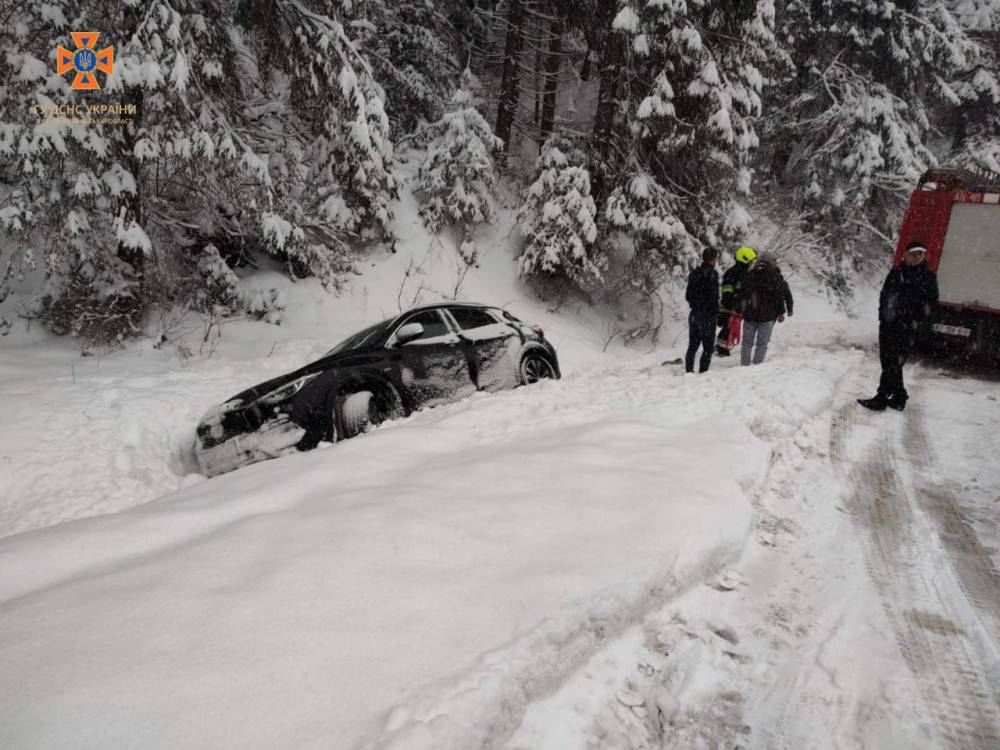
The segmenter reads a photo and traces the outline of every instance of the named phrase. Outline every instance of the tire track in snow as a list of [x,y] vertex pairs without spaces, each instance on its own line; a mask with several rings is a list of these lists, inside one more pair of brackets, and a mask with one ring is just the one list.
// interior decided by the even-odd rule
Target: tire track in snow
[[[842,695],[849,685],[838,684],[838,672],[826,645],[840,638],[843,649],[842,618],[835,618],[838,605],[827,611],[822,581],[813,598],[820,610],[811,634],[792,644],[795,663],[780,662],[755,710],[759,740],[750,746],[780,750],[860,744],[875,747],[897,735],[888,723],[910,715],[926,715],[934,727],[921,724],[907,736],[910,745],[967,748],[999,748],[997,697],[988,693],[995,676],[983,668],[982,638],[971,608],[945,562],[913,481],[907,481],[917,466],[933,465],[909,444],[903,452],[902,414],[872,415],[854,403],[854,393],[862,392],[875,371],[864,363],[838,386],[828,418],[828,465],[799,480],[813,486],[825,476],[842,487],[841,501],[857,534],[844,539],[845,555],[839,561],[871,579],[876,600],[882,603],[890,650],[899,649],[903,678],[914,675],[906,691],[914,702],[892,712],[890,695],[880,681],[870,688],[877,705],[864,702],[860,707]],[[910,461],[896,463],[895,455],[908,455]],[[922,733],[930,728],[932,740]]]
[[[917,485],[915,495],[924,513],[934,522],[937,533],[959,585],[989,634],[994,651],[1000,651],[1000,575],[991,558],[989,550],[982,545],[975,531],[954,495],[936,479],[941,474],[936,469],[939,461],[927,434],[923,410],[919,406],[906,412],[904,443],[909,453],[915,457]],[[918,386],[917,391],[925,390]]]
[[[824,361],[818,368],[826,377],[806,411],[774,408],[781,405],[781,393],[772,394],[767,405],[779,415],[773,419],[762,419],[755,400],[742,405],[738,413],[747,419],[752,433],[771,448],[767,464],[753,486],[745,487],[754,511],[754,533],[758,541],[749,540],[742,561],[760,554],[769,559],[758,580],[752,573],[743,586],[721,586],[709,579],[672,600],[668,609],[648,615],[644,623],[646,650],[635,656],[635,662],[607,647],[546,698],[536,702],[506,748],[580,747],[558,729],[548,730],[553,711],[570,716],[569,725],[581,724],[580,735],[591,737],[589,747],[651,748],[656,747],[760,747],[748,736],[754,723],[764,742],[779,742],[787,750],[818,746],[828,737],[822,728],[794,725],[803,701],[820,706],[823,696],[802,696],[800,674],[814,670],[789,651],[809,635],[805,623],[810,622],[811,590],[822,586],[823,572],[808,561],[800,565],[788,548],[800,549],[803,543],[798,525],[802,485],[798,478],[803,467],[819,467],[819,483],[833,478],[825,452],[831,410],[857,388],[860,352],[837,352],[835,362]],[[758,587],[778,587],[785,596],[772,595],[757,603],[740,593],[753,591],[755,582]],[[768,661],[773,655],[778,662],[765,668],[750,655],[757,642]],[[644,702],[637,707],[621,699],[621,692],[643,695]],[[795,730],[806,730],[817,742],[803,745],[794,736]],[[659,636],[680,629],[682,648]],[[595,702],[590,696],[612,685],[615,691]],[[851,562],[858,576],[865,575],[857,553]],[[687,388],[716,381],[704,379],[684,382]],[[702,650],[696,659],[688,648],[695,641]],[[589,711],[591,720],[580,722],[579,713]],[[742,370],[741,377],[755,377],[757,372]],[[731,641],[719,632],[732,633]]]
[[[926,539],[921,540],[914,490],[903,483],[894,456],[895,434],[884,428],[870,455],[849,470],[847,505],[865,540],[865,562],[871,580],[876,587],[899,648],[948,747],[992,749],[1000,746],[1000,712],[969,635],[957,623],[961,621],[952,596],[963,589],[938,575],[928,576],[934,562],[926,550]],[[854,404],[848,404],[834,415],[830,454],[847,461],[846,447],[861,416]]]
[[[826,644],[832,640],[842,626],[843,616],[839,616],[832,622],[817,621],[816,612],[812,612],[809,616],[811,633],[786,633],[794,641],[785,648],[792,648],[793,657],[785,659],[777,665],[777,673],[757,707],[766,717],[761,723],[762,746],[770,750],[796,750],[823,746],[830,743],[831,725],[814,721],[816,713],[836,712],[836,724],[849,721],[847,714],[849,707],[842,700],[816,688],[812,681],[816,671],[825,673],[824,681],[836,682],[836,678],[823,663]],[[827,459],[809,479],[797,478],[807,486],[816,482],[835,481],[840,476],[839,465],[849,462],[847,446],[859,416],[853,395],[861,390],[863,381],[870,379],[870,356],[846,373],[837,383],[830,399],[830,405],[840,404],[820,417],[828,431]],[[797,578],[804,578],[802,585],[808,590],[823,591],[823,577],[817,570],[808,575],[798,566],[791,562]],[[795,601],[789,602],[780,598],[774,600],[776,605],[793,607],[792,620],[805,615]],[[840,562],[844,565],[859,564],[849,556]]]

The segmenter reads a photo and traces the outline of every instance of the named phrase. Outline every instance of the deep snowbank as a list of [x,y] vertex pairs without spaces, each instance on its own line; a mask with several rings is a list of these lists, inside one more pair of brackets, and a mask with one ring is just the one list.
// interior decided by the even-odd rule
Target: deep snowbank
[[[718,359],[707,378],[682,378],[659,362],[683,351],[684,322],[668,322],[655,355],[641,356],[608,339],[615,327],[596,310],[572,302],[551,311],[516,282],[510,242],[499,229],[481,247],[480,268],[464,269],[450,245],[429,239],[414,218],[400,221],[397,252],[376,258],[336,296],[268,274],[254,275],[247,285],[283,288],[288,305],[281,328],[248,322],[226,323],[221,341],[204,346],[204,321],[182,320],[160,350],[145,341],[113,355],[80,359],[72,342],[16,333],[4,339],[0,383],[6,397],[0,440],[0,687],[0,746],[280,746],[441,748],[474,746],[510,735],[528,702],[551,689],[613,634],[738,556],[750,529],[750,494],[766,469],[771,443],[822,407],[839,375],[854,361],[837,353],[853,325],[836,322],[826,299],[796,286],[797,316],[777,330],[770,363],[748,370]],[[207,408],[249,385],[301,365],[360,328],[414,304],[452,297],[501,305],[543,327],[559,352],[566,380],[429,411],[341,445],[252,467],[207,483],[193,472],[190,448],[195,423]]]
[[[524,320],[541,325],[559,353],[564,373],[571,377],[592,367],[637,359],[637,350],[623,347],[619,338],[607,342],[617,323],[602,318],[602,311],[572,301],[553,311],[534,297],[516,280],[510,246],[498,230],[480,255],[480,267],[466,268],[453,248],[427,237],[418,221],[400,226],[399,252],[372,259],[363,276],[353,277],[339,295],[327,294],[313,279],[295,284],[275,273],[258,273],[246,281],[248,287],[279,288],[288,304],[281,327],[246,321],[225,322],[218,342],[199,316],[190,315],[169,328],[169,340],[158,349],[145,339],[116,354],[80,358],[76,342],[19,330],[0,340],[0,390],[4,395],[4,418],[0,433],[0,537],[83,517],[116,512],[150,501],[196,479],[186,475],[196,470],[190,452],[195,424],[209,408],[253,384],[304,365],[360,329],[413,305],[452,297],[505,306]],[[861,323],[845,321],[826,296],[792,276],[797,315],[777,328],[773,344],[777,353],[790,345],[823,342],[837,347],[863,330],[870,339],[875,305],[867,295],[858,300]],[[683,353],[687,337],[683,321],[667,321],[656,349],[664,359]]]
[[725,363],[707,377],[681,378],[652,359],[614,368],[595,368],[561,382],[489,396],[430,411],[334,447],[259,465],[191,487],[131,511],[69,523],[0,540],[0,658],[6,666],[0,686],[0,744],[15,746],[323,746],[468,747],[513,731],[527,701],[550,689],[612,634],[740,554],[751,526],[748,493],[766,470],[770,435],[786,434],[827,399],[832,384],[853,361],[835,353],[798,348],[792,358],[749,369]]

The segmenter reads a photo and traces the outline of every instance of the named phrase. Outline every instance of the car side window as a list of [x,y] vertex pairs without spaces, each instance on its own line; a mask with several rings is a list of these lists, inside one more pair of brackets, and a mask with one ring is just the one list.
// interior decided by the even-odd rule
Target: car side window
[[462,330],[468,330],[490,325],[494,325],[499,322],[486,310],[480,308],[458,307],[449,307],[449,312]]
[[418,313],[404,320],[400,327],[410,323],[418,323],[422,325],[424,329],[422,335],[410,341],[416,341],[444,336],[451,333],[443,317],[435,310],[430,310]]

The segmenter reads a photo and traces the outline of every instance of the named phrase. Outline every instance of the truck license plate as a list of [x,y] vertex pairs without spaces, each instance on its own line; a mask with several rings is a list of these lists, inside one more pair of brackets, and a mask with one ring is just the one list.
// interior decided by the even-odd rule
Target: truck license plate
[[971,335],[971,329],[969,328],[957,326],[953,326],[936,323],[931,326],[935,331],[956,336],[960,336],[967,337]]

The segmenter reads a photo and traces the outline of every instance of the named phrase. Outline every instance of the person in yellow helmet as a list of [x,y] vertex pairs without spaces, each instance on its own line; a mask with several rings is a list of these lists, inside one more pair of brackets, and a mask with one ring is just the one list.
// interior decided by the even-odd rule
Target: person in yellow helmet
[[736,263],[725,272],[722,279],[720,304],[717,321],[719,329],[716,345],[716,353],[720,356],[729,356],[731,352],[729,344],[731,320],[735,319],[739,324],[742,285],[743,279],[750,266],[757,256],[756,250],[750,246],[744,245],[737,249],[735,255]]

